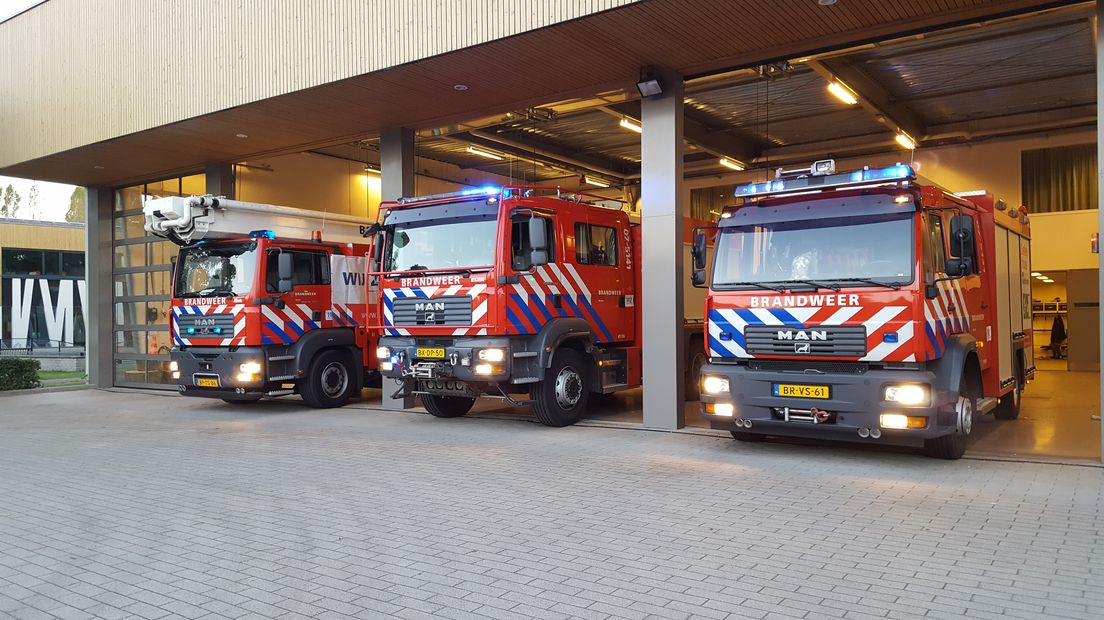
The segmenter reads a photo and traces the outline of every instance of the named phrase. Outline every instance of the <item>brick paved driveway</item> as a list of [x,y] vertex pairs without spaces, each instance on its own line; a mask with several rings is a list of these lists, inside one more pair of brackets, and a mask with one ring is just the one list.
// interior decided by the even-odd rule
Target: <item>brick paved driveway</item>
[[713,437],[586,427],[551,429],[518,421],[475,419],[438,420],[422,415],[351,408],[322,412],[303,409],[294,402],[238,407],[168,396],[84,391],[0,398],[0,617],[448,617],[452,618],[921,617],[1104,617],[1101,468],[975,461],[943,462],[912,456],[806,446],[746,445]]

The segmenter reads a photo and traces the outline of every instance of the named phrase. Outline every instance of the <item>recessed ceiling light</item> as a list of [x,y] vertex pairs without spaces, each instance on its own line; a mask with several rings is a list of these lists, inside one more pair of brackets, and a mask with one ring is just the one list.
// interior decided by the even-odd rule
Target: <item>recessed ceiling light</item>
[[456,84],[452,87],[457,91],[465,91],[469,90],[469,86],[465,84]]
[[833,5],[838,1],[836,0],[817,0],[818,4],[822,6],[828,6]]
[[249,137],[247,134],[243,133],[238,133],[234,135],[236,136],[235,137],[243,139]]
[[95,165],[92,167],[96,170],[104,170],[104,166],[100,165]]

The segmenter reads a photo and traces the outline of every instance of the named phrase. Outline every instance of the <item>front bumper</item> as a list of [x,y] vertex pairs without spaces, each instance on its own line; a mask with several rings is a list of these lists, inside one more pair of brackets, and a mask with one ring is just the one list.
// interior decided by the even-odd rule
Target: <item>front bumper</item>
[[[379,339],[379,346],[389,348],[390,356],[379,360],[379,369],[383,377],[399,379],[413,379],[425,381],[456,381],[466,383],[488,383],[509,382],[513,368],[513,352],[510,339],[502,337],[459,337],[455,338],[437,337],[400,337],[389,336]],[[505,350],[505,358],[499,362],[485,362],[478,358],[478,351],[491,348]],[[444,354],[440,357],[429,357],[419,356],[419,349],[442,349]],[[487,364],[493,372],[478,375],[475,368],[481,364]]]
[[[753,370],[742,364],[707,364],[702,371],[703,376],[716,376],[728,379],[729,393],[716,395],[702,393],[702,414],[714,429],[792,437],[820,438],[920,446],[924,440],[955,433],[957,422],[954,411],[957,394],[936,389],[934,373],[922,369],[914,370],[870,368],[863,372],[811,374],[769,370]],[[885,386],[895,384],[921,384],[929,386],[932,401],[926,406],[904,406],[883,400]],[[828,386],[830,398],[822,399],[776,396],[774,386],[779,384]],[[881,414],[898,414],[928,418],[925,428],[893,429],[881,427]],[[707,404],[732,403],[734,410],[731,417],[709,413]],[[877,428],[876,439],[867,433]]]
[[[174,379],[180,393],[189,396],[216,398],[239,398],[262,397],[268,390],[267,371],[265,350],[261,347],[240,347],[232,351],[221,347],[190,347],[182,350],[176,349],[171,352],[171,360],[177,363],[179,377]],[[261,364],[261,371],[255,380],[245,381],[239,379],[240,365],[246,362],[257,362]],[[201,386],[202,380],[217,380],[217,386]]]

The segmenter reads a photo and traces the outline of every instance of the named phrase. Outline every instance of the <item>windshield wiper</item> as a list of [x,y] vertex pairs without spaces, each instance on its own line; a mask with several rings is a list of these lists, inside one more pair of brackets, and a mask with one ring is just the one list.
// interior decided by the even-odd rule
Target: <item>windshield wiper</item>
[[[468,278],[472,273],[479,272],[485,272],[491,270],[488,267],[476,268],[436,269],[428,270],[424,267],[416,265],[412,265],[410,271],[419,270],[417,271],[425,270],[424,273],[417,274],[418,276],[427,275],[447,275],[460,274]],[[412,274],[392,273],[387,275],[387,279],[393,279],[405,277],[411,277]]]
[[222,295],[232,294],[233,292],[232,288],[226,287],[217,287],[213,288],[207,288],[191,294],[198,297],[207,297],[221,294]]
[[852,282],[861,283],[888,288],[894,290],[899,290],[903,283],[893,282],[881,282],[873,279],[852,277],[850,278],[836,278],[832,280],[835,282]]
[[797,279],[786,281],[780,284],[786,285],[787,284],[797,284],[809,286],[815,289],[826,288],[831,290],[838,291],[842,288],[839,285],[828,282],[815,280],[802,279],[798,280]]

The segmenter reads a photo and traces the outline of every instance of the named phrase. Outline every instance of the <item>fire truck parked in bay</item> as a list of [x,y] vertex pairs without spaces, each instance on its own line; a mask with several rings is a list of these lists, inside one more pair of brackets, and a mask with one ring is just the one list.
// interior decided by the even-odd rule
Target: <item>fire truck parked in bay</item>
[[377,380],[375,346],[378,334],[369,328],[378,322],[376,303],[368,289],[367,269],[373,248],[364,240],[362,221],[353,217],[204,196],[161,198],[147,201],[143,207],[146,231],[182,246],[174,263],[170,331],[173,343],[170,368],[182,395],[219,398],[239,404],[298,392],[307,404],[316,407],[341,407],[369,381]]
[[[758,441],[769,435],[837,439],[922,446],[934,457],[961,458],[977,416],[992,410],[999,419],[1017,418],[1022,390],[1034,374],[1030,304],[1030,231],[1025,208],[1012,208],[984,191],[956,195],[919,181],[910,165],[836,173],[834,163],[827,159],[801,171],[779,172],[777,180],[737,187],[743,205],[725,208],[715,229],[716,240],[706,305],[709,364],[703,370],[703,413],[714,428],[729,430],[737,440]],[[693,280],[705,284],[705,230],[695,234]]]
[[[383,328],[378,354],[382,374],[398,381],[384,381],[384,388],[403,395],[416,394],[431,415],[448,418],[465,415],[479,396],[499,397],[514,405],[530,404],[541,424],[561,427],[578,421],[592,394],[606,394],[641,385],[641,317],[636,295],[640,289],[639,228],[631,225],[618,200],[613,208],[599,205],[609,199],[577,192],[569,195],[554,188],[489,187],[448,194],[404,199],[382,205],[376,244],[381,288]],[[687,323],[685,345],[691,368],[705,363],[701,323]],[[697,386],[697,372],[689,371],[687,385]]]

